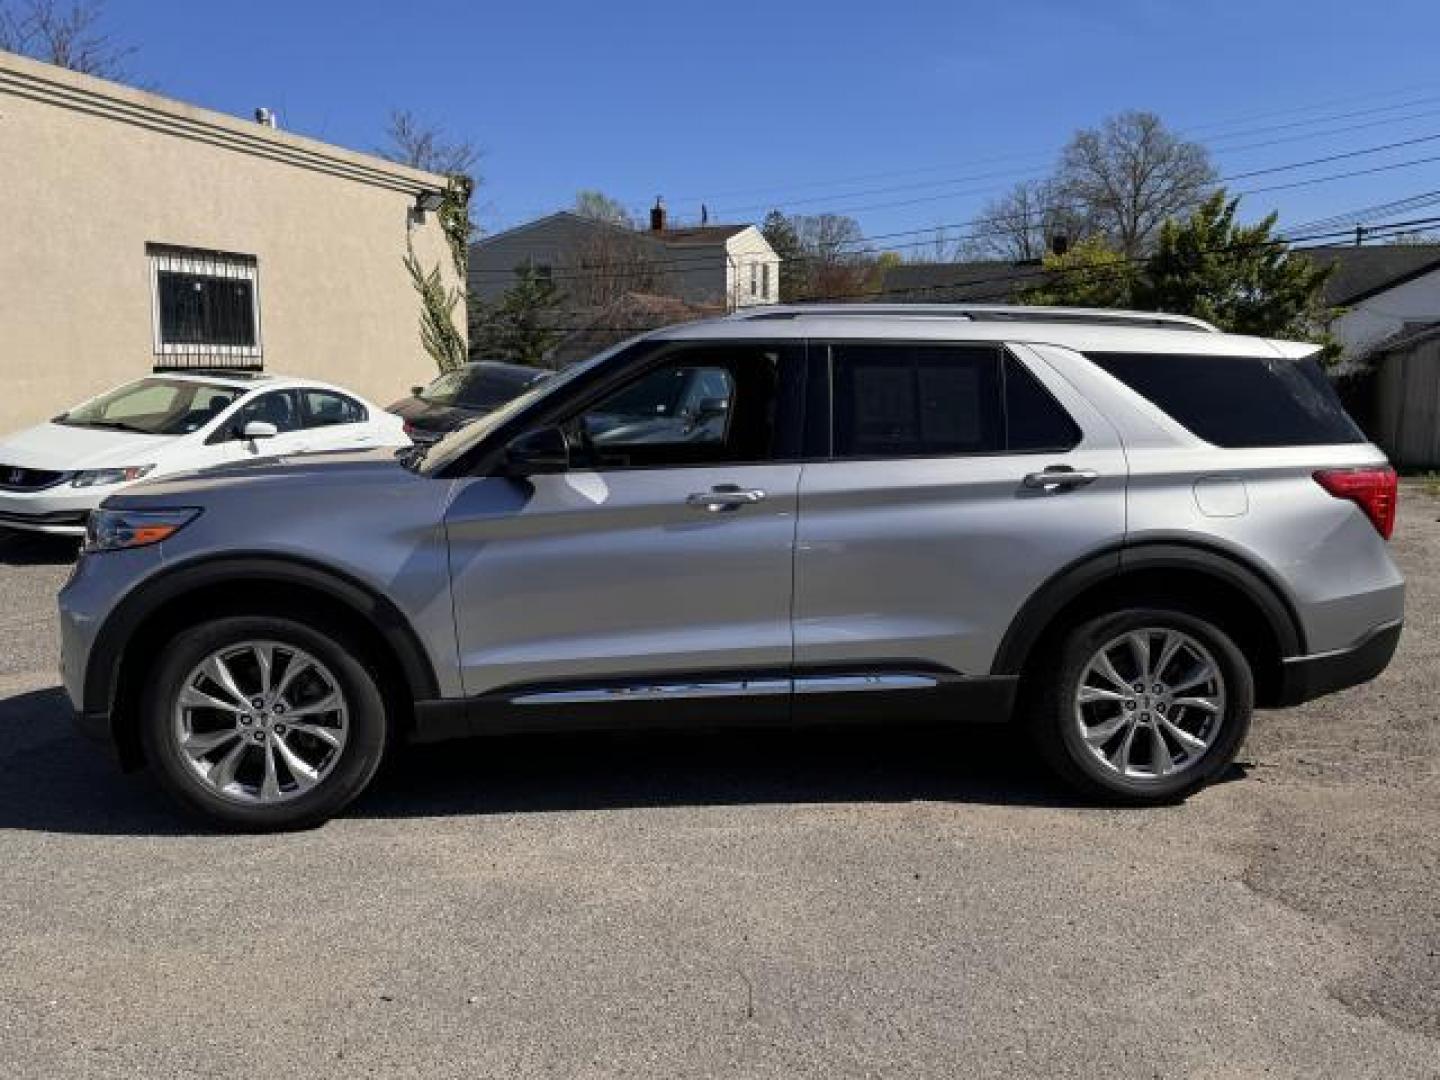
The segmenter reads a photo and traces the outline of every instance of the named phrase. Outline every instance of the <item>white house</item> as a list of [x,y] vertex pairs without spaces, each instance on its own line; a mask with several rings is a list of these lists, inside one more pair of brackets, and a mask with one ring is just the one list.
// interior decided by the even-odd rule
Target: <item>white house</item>
[[1336,268],[1324,291],[1325,306],[1341,312],[1331,325],[1331,331],[1344,348],[1346,360],[1362,360],[1378,345],[1414,324],[1440,321],[1440,244],[1390,244],[1309,249],[1305,254],[1319,264],[1333,264]]
[[579,308],[604,307],[630,292],[667,295],[697,304],[716,305],[729,310],[778,301],[780,259],[756,226],[743,224],[669,228],[663,207],[656,205],[648,230],[638,230],[561,211],[479,240],[470,248],[469,283],[472,297],[492,302],[514,283],[516,269],[527,266],[550,278],[569,298],[567,306]]

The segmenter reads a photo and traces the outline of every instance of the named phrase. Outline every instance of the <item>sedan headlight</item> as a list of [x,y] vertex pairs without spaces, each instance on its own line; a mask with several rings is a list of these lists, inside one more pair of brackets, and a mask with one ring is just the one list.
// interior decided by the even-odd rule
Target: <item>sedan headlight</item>
[[198,516],[201,510],[194,508],[145,511],[111,510],[97,510],[89,515],[83,551],[90,553],[120,550],[158,543],[170,537]]
[[145,465],[81,471],[75,474],[71,482],[73,487],[82,488],[111,485],[138,480],[152,472],[155,465]]

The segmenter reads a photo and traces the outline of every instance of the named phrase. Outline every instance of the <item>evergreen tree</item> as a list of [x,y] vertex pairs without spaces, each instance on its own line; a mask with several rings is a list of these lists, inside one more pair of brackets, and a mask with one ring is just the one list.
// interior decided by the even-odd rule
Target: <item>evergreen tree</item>
[[761,231],[781,261],[779,272],[779,298],[783,303],[805,298],[808,292],[809,280],[809,263],[799,234],[792,222],[778,210],[772,210],[763,221]]
[[471,356],[475,358],[502,358],[508,361],[543,366],[546,354],[565,336],[564,328],[558,325],[556,317],[564,302],[564,295],[549,274],[542,274],[535,266],[523,265],[515,268],[516,282],[492,304],[472,304]]

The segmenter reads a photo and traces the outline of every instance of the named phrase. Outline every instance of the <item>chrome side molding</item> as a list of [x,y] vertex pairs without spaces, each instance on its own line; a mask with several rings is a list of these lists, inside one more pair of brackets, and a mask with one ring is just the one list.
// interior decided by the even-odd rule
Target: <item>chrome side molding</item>
[[739,679],[571,688],[523,693],[510,699],[514,705],[543,705],[617,703],[621,702],[759,696],[791,693],[804,694],[933,689],[940,683],[937,678],[925,675],[895,673],[891,674],[843,674],[803,676],[792,679],[780,678]]

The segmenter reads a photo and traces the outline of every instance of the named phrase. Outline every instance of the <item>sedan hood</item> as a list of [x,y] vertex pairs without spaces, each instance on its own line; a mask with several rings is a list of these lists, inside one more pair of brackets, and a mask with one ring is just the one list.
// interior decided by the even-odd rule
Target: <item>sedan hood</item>
[[158,453],[174,443],[176,436],[150,435],[103,428],[73,426],[47,422],[0,439],[0,464],[39,470],[63,472],[87,469],[153,464]]

